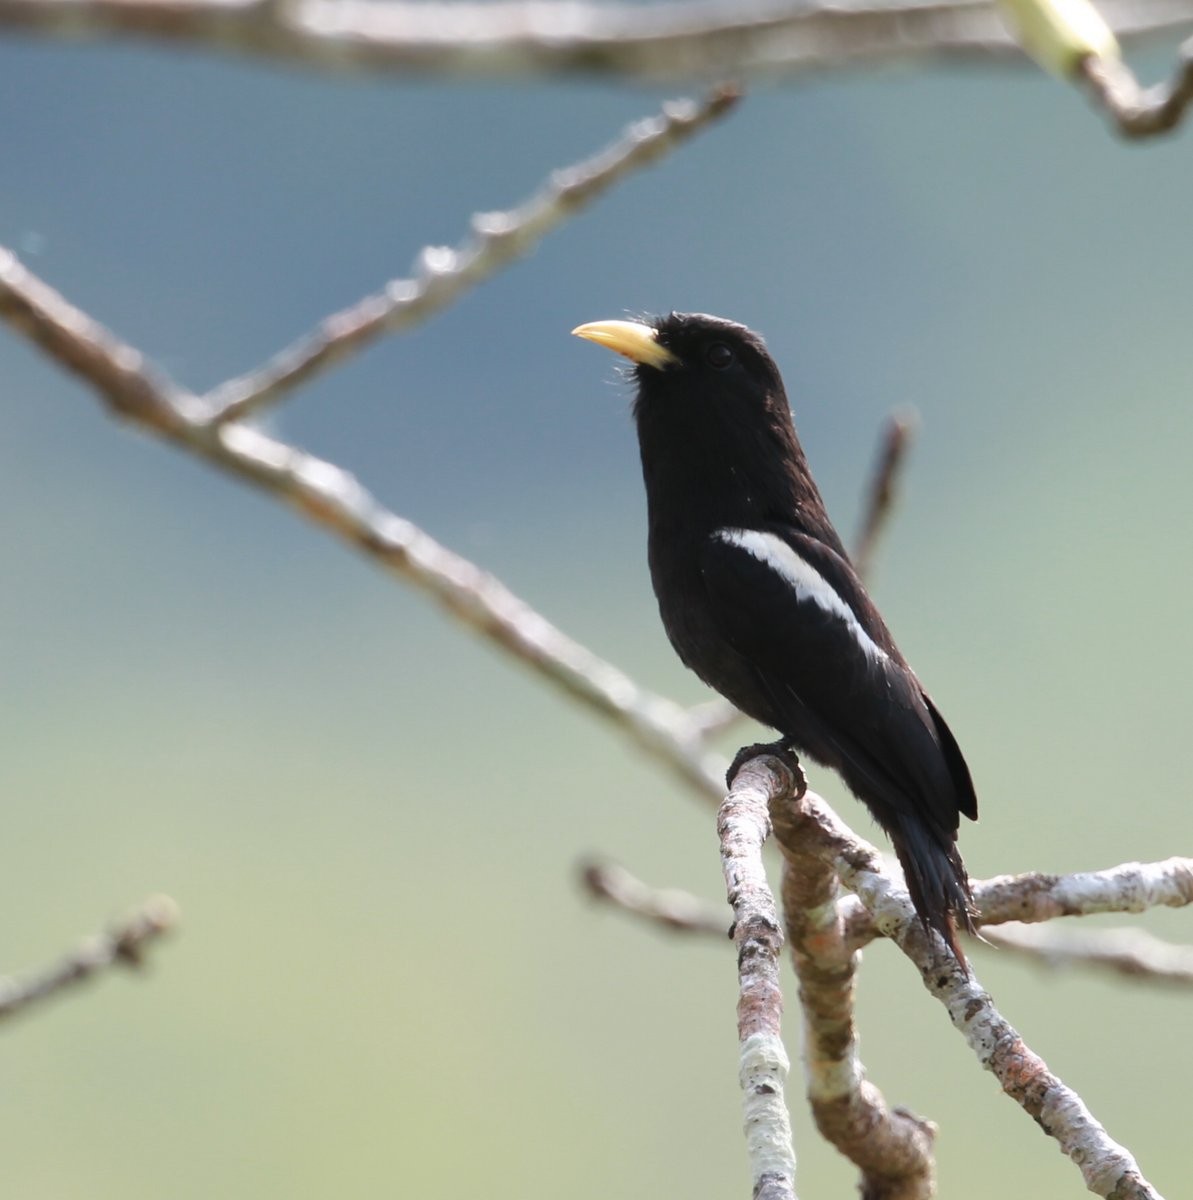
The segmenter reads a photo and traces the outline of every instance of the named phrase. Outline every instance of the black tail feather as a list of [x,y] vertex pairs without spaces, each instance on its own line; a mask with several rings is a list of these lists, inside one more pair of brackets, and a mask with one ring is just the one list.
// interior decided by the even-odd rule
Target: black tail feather
[[958,941],[958,927],[971,934],[977,933],[973,918],[975,914],[967,872],[954,840],[945,840],[913,815],[899,814],[890,832],[896,854],[902,866],[912,902],[925,929],[934,929],[942,936],[960,965],[968,972],[968,963]]

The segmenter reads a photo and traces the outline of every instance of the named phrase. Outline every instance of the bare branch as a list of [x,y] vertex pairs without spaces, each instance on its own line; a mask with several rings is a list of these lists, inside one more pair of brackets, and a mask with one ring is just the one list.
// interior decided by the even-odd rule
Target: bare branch
[[723,796],[721,759],[709,751],[683,708],[638,686],[630,677],[566,636],[494,578],[383,507],[349,472],[241,423],[214,421],[208,404],[147,367],[140,353],[122,342],[32,274],[12,253],[0,247],[0,316],[57,361],[82,377],[103,398],[110,410],[233,475],[252,483],[431,595],[460,620],[605,717],[614,721],[638,744],[661,759],[711,802]]
[[[837,69],[926,57],[984,56],[1015,59],[1022,53],[999,19],[992,0],[896,0],[890,3],[793,0],[695,0],[667,5],[599,4],[577,0],[492,3],[427,3],[367,0],[0,0],[0,29],[69,39],[129,37],[292,62],[328,71],[384,71],[397,74],[440,73],[522,78],[536,74],[597,74],[657,78]],[[1159,33],[1186,25],[1193,16],[1189,0],[1104,0],[1098,7],[1121,39]]]
[[581,880],[591,895],[627,912],[658,924],[671,931],[708,934],[724,939],[728,933],[722,907],[713,905],[679,889],[654,887],[640,880],[624,868],[614,863],[594,861],[581,866]]
[[1142,139],[1171,131],[1178,125],[1193,99],[1193,38],[1180,46],[1178,67],[1171,82],[1143,89],[1130,69],[1120,58],[1088,57],[1080,64],[1079,73],[1094,101],[1110,114],[1119,133],[1129,139]]
[[540,192],[515,210],[474,215],[471,237],[458,247],[426,247],[419,256],[415,278],[391,280],[384,290],[324,319],[319,327],[249,374],[218,386],[207,397],[216,421],[235,421],[270,404],[333,364],[366,347],[383,334],[406,330],[434,315],[513,260],[525,255],[553,230],[626,176],[652,163],[727,112],[736,103],[740,93],[728,86],[715,89],[701,102],[682,100],[665,105],[660,115],[634,123],[618,142],[585,161],[554,172]]
[[26,1011],[36,1004],[86,981],[115,966],[141,967],[145,953],[155,941],[174,927],[177,921],[177,907],[168,896],[155,896],[146,901],[132,914],[105,933],[92,936],[55,966],[22,979],[15,977],[0,978],[0,1019],[7,1019]]
[[995,947],[1014,952],[1051,969],[1091,967],[1142,982],[1172,985],[1184,988],[1193,987],[1193,947],[1169,943],[1142,930],[1128,929],[1092,929],[1043,927],[1010,924],[984,931],[984,939]]
[[816,1123],[823,1136],[858,1167],[862,1174],[861,1196],[866,1200],[929,1200],[935,1194],[934,1125],[902,1109],[890,1110],[880,1090],[866,1079],[854,1026],[856,975],[861,956],[847,945],[837,904],[838,882],[832,865],[803,845],[788,815],[790,808],[782,796],[772,804],[772,822],[785,860],[782,891],[785,924],[799,985],[804,1018],[804,1062],[807,1093]]
[[821,799],[810,792],[774,811],[776,827],[783,826],[781,837],[832,863],[838,876],[873,914],[875,926],[891,938],[918,968],[926,988],[946,1007],[952,1021],[984,1067],[994,1073],[1005,1093],[1017,1102],[1079,1168],[1088,1188],[1096,1194],[1116,1200],[1159,1200],[1159,1194],[1144,1178],[1130,1152],[1112,1140],[1076,1093],[1066,1086],[1028,1046],[994,1006],[991,997],[956,962],[939,936],[920,925],[903,884],[888,873],[875,849],[851,832]]
[[917,417],[912,409],[890,413],[882,431],[878,455],[872,469],[864,503],[863,513],[852,559],[858,574],[866,579],[871,572],[874,552],[893,510],[902,471],[917,428]]
[[785,767],[769,768],[777,759],[748,761],[738,772],[720,810],[717,823],[723,872],[734,917],[732,936],[738,952],[739,989],[738,1032],[741,1055],[739,1077],[742,1090],[744,1122],[753,1183],[753,1200],[794,1200],[795,1158],[784,1090],[790,1064],[781,1038],[782,996],[778,977],[783,938],[774,901],[765,874],[761,852],[771,827],[769,812],[772,795],[790,794],[795,783]]

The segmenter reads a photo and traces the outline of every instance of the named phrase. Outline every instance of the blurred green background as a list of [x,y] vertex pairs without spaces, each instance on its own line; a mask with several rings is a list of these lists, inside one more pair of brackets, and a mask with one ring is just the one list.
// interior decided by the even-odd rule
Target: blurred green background
[[[0,965],[39,965],[150,891],[167,890],[183,907],[184,927],[142,980],[121,975],[4,1029],[5,1192],[34,1200],[369,1196],[746,1196],[748,1181],[737,1110],[733,956],[726,944],[674,940],[586,902],[573,878],[581,854],[611,854],[651,881],[721,895],[712,818],[649,760],[400,587],[264,498],[111,423],[81,387],[5,331],[0,336],[3,729]],[[674,660],[658,625],[644,563],[644,510],[626,392],[609,358],[567,335],[579,321],[671,307],[714,311],[760,328],[784,370],[802,436],[839,525],[850,532],[879,425],[893,404],[918,406],[923,429],[874,581],[879,604],[967,750],[984,814],[962,837],[972,873],[1081,869],[1190,852],[1190,390],[1190,134],[1135,147],[1117,143],[1075,93],[1033,72],[971,68],[854,74],[754,92],[732,118],[618,192],[429,327],[379,346],[299,394],[271,420],[286,437],[351,469],[389,505],[500,576],[559,625],[654,688],[693,703],[708,695]],[[422,244],[458,241],[471,212],[510,205],[675,92],[609,85],[449,86],[338,78],[121,46],[66,47],[12,40],[0,46],[0,237],[51,283],[196,389],[248,368],[328,313],[404,272]],[[1188,1182],[1190,998],[1076,975],[1049,976],[987,951],[976,966],[1008,1016],[1169,1194]],[[1083,1196],[1079,1174],[983,1073],[905,963],[881,945],[867,953],[861,994],[864,1059],[888,1098],[939,1120],[942,1195]],[[802,1196],[853,1195],[853,1171],[810,1131],[796,1070],[792,1091]],[[1188,938],[1188,914],[1160,912],[1142,922],[1157,933]],[[814,778],[864,834],[873,827],[823,774]],[[1143,57],[1144,74],[1166,72],[1170,50]]]

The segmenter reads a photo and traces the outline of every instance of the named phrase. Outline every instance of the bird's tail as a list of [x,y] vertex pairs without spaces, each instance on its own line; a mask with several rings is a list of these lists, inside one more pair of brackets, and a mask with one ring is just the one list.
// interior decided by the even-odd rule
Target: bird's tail
[[958,926],[971,934],[977,933],[973,919],[975,914],[968,876],[954,838],[936,832],[915,814],[898,814],[891,832],[893,845],[903,870],[913,904],[924,927],[934,929],[943,937],[961,966],[968,972],[968,964],[957,938]]

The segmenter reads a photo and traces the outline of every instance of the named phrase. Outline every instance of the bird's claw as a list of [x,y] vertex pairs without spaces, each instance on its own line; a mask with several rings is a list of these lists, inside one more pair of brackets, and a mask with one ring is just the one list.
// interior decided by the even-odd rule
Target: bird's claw
[[792,774],[796,799],[802,798],[807,789],[806,777],[795,750],[785,741],[780,740],[773,743],[755,743],[739,749],[726,773],[726,785],[731,790],[735,779],[742,766],[751,759],[764,755],[769,755],[779,758]]

